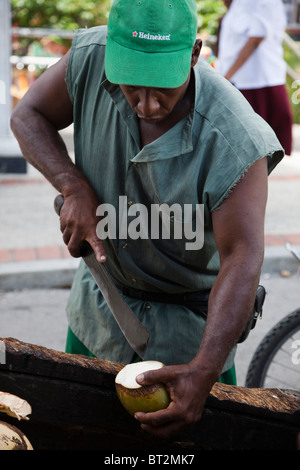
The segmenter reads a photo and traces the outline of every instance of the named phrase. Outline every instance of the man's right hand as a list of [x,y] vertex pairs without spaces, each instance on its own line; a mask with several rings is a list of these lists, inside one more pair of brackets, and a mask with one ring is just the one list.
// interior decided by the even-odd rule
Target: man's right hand
[[81,257],[81,248],[83,241],[87,241],[93,249],[98,262],[106,262],[106,255],[103,243],[98,237],[96,233],[96,228],[99,218],[96,214],[96,211],[99,204],[96,196],[91,188],[84,188],[86,190],[76,191],[76,194],[69,194],[64,197],[64,203],[60,212],[60,227],[63,237],[64,242],[67,246],[70,253],[73,257]]

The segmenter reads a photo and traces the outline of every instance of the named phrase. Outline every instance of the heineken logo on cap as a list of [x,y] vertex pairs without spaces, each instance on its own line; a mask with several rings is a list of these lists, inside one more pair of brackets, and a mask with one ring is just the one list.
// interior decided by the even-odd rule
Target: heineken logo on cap
[[134,38],[139,38],[149,40],[161,41],[161,40],[165,41],[169,41],[170,39],[171,34],[166,35],[156,34],[155,35],[148,33],[134,31],[132,34]]

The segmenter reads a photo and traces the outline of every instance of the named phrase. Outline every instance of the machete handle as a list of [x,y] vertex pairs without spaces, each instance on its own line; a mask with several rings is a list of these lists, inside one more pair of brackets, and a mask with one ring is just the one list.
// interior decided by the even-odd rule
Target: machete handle
[[64,197],[60,194],[58,195],[57,195],[54,201],[54,207],[55,211],[59,216],[62,207],[64,203]]

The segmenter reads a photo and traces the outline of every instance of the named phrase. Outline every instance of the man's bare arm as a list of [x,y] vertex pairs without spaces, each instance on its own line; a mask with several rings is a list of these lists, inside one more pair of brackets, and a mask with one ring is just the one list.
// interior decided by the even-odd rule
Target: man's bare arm
[[243,66],[258,47],[264,39],[263,37],[250,37],[244,46],[239,53],[237,58],[225,75],[225,76],[229,81],[235,73]]
[[59,62],[51,67],[39,77],[13,111],[11,119],[11,128],[19,143],[22,152],[27,161],[37,168],[64,197],[65,202],[61,214],[61,229],[64,241],[73,256],[80,256],[80,248],[83,240],[87,240],[92,246],[99,261],[105,260],[105,254],[103,246],[96,234],[96,226],[98,221],[96,217],[96,210],[99,202],[94,191],[84,176],[78,169],[69,156],[65,145],[58,131],[73,123],[73,107],[69,96],[65,79],[69,53],[67,53]]
[[67,150],[63,141],[60,137],[58,131],[72,123],[73,119],[73,115],[72,104],[69,97],[65,81],[65,77],[68,55],[66,56],[42,74],[36,82],[34,82],[25,95],[15,108],[12,114],[11,121],[11,128],[18,141],[24,157],[45,176],[58,191],[62,192],[65,188],[67,177],[74,172],[76,175],[76,168],[69,157]]
[[[215,237],[220,257],[220,270],[212,289],[209,302],[208,317],[204,337],[200,349],[210,353],[217,375],[222,371],[226,354],[237,342],[252,312],[264,255],[264,228],[265,210],[267,199],[267,159],[263,158],[254,163],[234,189],[229,197],[212,215]],[[210,360],[206,356],[206,361]]]
[[136,377],[138,382],[145,385],[152,383],[165,383],[170,393],[171,402],[168,408],[154,413],[137,413],[136,416],[145,430],[161,437],[169,437],[183,430],[186,426],[199,420],[208,395],[213,385],[219,378],[228,355],[239,338],[252,310],[263,258],[264,246],[264,218],[267,195],[267,173],[266,158],[254,163],[223,204],[212,215],[215,235],[221,262],[221,267],[210,296],[208,314],[204,335],[197,355],[189,364],[183,365],[167,366],[159,370],[145,373],[143,378]]

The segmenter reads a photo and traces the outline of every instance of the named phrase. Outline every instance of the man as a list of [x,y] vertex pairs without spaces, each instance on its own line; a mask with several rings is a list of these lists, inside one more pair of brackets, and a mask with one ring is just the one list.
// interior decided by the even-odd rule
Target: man
[[[64,197],[61,219],[63,238],[73,256],[80,256],[80,248],[84,239],[91,244],[99,262],[104,262],[134,312],[151,332],[145,359],[160,359],[166,366],[162,370],[150,372],[137,379],[142,383],[164,382],[169,390],[172,404],[164,411],[135,415],[145,430],[164,437],[175,435],[189,424],[199,420],[208,394],[215,382],[232,371],[235,347],[252,311],[263,258],[265,208],[267,196],[267,175],[283,157],[283,152],[273,132],[253,111],[237,90],[204,62],[198,61],[201,44],[196,40],[197,26],[196,4],[193,0],[177,1],[143,0],[139,2],[115,0],[110,13],[108,27],[80,31],[73,42],[72,50],[36,82],[13,113],[12,128],[27,159],[37,167]],[[122,334],[88,271],[82,263],[74,281],[68,307],[72,352],[81,352],[124,363],[138,360]],[[192,220],[184,214],[169,215],[169,226],[182,227],[182,237],[175,237],[175,228],[169,237],[146,236],[135,237],[125,236],[134,220],[131,208],[148,210],[163,205],[170,208],[175,204],[192,209]],[[116,208],[116,234],[98,239],[99,218],[96,213],[103,203]],[[70,159],[57,131],[74,122],[75,166]],[[197,207],[203,207],[204,244],[198,247],[188,245],[191,230],[197,236],[202,227],[197,222]],[[121,195],[127,203],[126,209],[120,202]],[[207,322],[202,315],[207,310]]]

